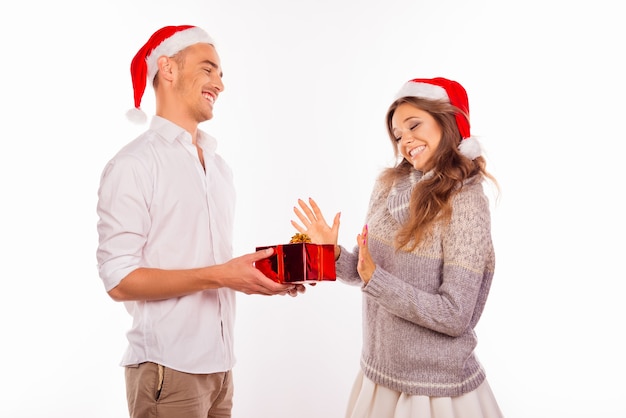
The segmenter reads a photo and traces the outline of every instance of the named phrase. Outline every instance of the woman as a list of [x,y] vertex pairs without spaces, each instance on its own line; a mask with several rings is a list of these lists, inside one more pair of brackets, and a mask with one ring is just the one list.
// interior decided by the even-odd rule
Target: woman
[[470,135],[469,106],[465,89],[457,82],[442,78],[411,80],[402,87],[386,116],[387,128],[398,162],[394,167],[384,170],[376,181],[369,204],[366,224],[357,239],[353,254],[338,245],[339,214],[335,215],[332,226],[328,225],[315,201],[300,201],[294,211],[301,223],[291,221],[297,230],[308,235],[314,243],[335,244],[337,277],[344,282],[362,286],[364,309],[361,366],[349,400],[346,418],[466,417],[502,417],[501,412],[486,379],[485,371],[474,354],[477,338],[474,331],[485,305],[494,273],[495,259],[491,237],[489,203],[481,184],[486,180],[496,181],[487,171],[477,140]]

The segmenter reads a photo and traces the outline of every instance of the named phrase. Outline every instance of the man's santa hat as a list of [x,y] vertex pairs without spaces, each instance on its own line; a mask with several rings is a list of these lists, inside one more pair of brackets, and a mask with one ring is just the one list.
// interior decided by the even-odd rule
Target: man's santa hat
[[203,29],[189,25],[182,25],[180,26],[167,26],[158,30],[151,36],[147,42],[136,54],[131,63],[130,69],[134,93],[134,108],[127,111],[127,117],[132,121],[140,123],[144,123],[147,118],[140,106],[147,82],[152,83],[158,70],[157,61],[159,57],[164,56],[170,57],[174,55],[189,46],[199,43],[215,44],[213,40]]
[[459,148],[461,154],[472,160],[480,156],[482,152],[478,140],[470,134],[469,111],[468,97],[465,89],[458,82],[439,77],[429,79],[423,79],[419,78],[413,79],[405,83],[396,95],[395,100],[405,97],[415,97],[433,100],[442,100],[448,102],[459,109],[464,113],[457,113],[455,116],[456,122],[462,138]]

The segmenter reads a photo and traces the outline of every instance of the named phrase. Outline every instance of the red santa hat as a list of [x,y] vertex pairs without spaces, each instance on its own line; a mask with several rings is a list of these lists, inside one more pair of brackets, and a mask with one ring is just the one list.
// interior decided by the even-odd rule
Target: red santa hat
[[158,70],[157,63],[158,58],[162,56],[170,57],[189,46],[199,43],[215,44],[213,40],[203,29],[189,25],[182,25],[180,26],[166,26],[156,31],[136,54],[131,63],[130,69],[134,94],[134,108],[127,111],[127,116],[129,120],[140,123],[144,123],[147,119],[146,115],[141,109],[141,101],[148,81],[152,83]]
[[461,110],[464,114],[458,112],[455,116],[456,122],[462,138],[459,148],[461,154],[473,160],[482,154],[479,141],[470,134],[469,109],[468,97],[466,91],[461,84],[455,81],[440,77],[430,79],[415,78],[405,83],[395,96],[395,100],[405,97],[415,97],[433,100],[442,100],[451,104]]

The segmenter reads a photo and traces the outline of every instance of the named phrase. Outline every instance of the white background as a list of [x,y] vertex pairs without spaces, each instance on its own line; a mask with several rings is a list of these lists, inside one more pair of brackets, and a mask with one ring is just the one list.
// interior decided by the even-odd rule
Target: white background
[[[130,319],[123,307],[107,297],[96,271],[96,196],[100,172],[111,155],[146,128],[128,123],[123,113],[133,105],[129,66],[133,55],[155,30],[165,25],[192,24],[204,27],[217,40],[226,89],[215,105],[215,118],[201,127],[219,139],[219,151],[234,169],[238,192],[236,255],[252,252],[255,246],[286,242],[292,236],[292,208],[298,198],[315,197],[330,221],[335,212],[342,211],[341,243],[351,248],[362,225],[373,180],[381,168],[391,163],[392,151],[384,130],[384,113],[395,91],[410,78],[443,76],[460,81],[469,92],[473,132],[484,144],[490,169],[500,182],[501,192],[492,209],[497,268],[490,298],[478,329],[478,354],[488,373],[488,379],[507,417],[626,417],[624,351],[624,159],[625,81],[623,14],[618,1],[428,1],[414,0],[360,1],[354,0],[104,1],[38,1],[4,3],[0,12],[1,66],[0,230],[2,289],[0,308],[0,417],[126,417],[123,369],[119,367]],[[234,418],[341,418],[359,364],[361,321],[359,288],[327,281],[294,298],[238,295]],[[148,114],[154,112],[152,90],[148,88],[142,105]]]

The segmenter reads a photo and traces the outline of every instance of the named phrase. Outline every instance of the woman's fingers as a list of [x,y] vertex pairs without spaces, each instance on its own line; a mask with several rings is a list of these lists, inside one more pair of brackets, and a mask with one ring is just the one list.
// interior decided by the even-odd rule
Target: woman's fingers
[[[298,203],[302,209],[302,210],[311,222],[315,222],[317,220],[316,216],[314,212],[302,199],[298,199]],[[318,207],[318,211],[319,213],[319,209]]]
[[300,233],[306,233],[306,229],[304,228],[296,222],[292,220],[291,223],[294,228]]
[[307,229],[311,224],[318,224],[326,226],[327,224],[319,207],[313,199],[309,197],[309,205],[304,201],[302,199],[298,199],[298,203],[301,209],[301,210],[294,206],[294,211],[296,215]]
[[[307,228],[311,223],[310,219],[301,212],[298,208],[294,206],[293,210],[295,214],[300,220],[306,229]],[[298,231],[301,232],[303,231]]]
[[314,200],[311,198],[309,198],[309,203],[314,214],[316,219],[326,224],[326,222],[321,210]]

